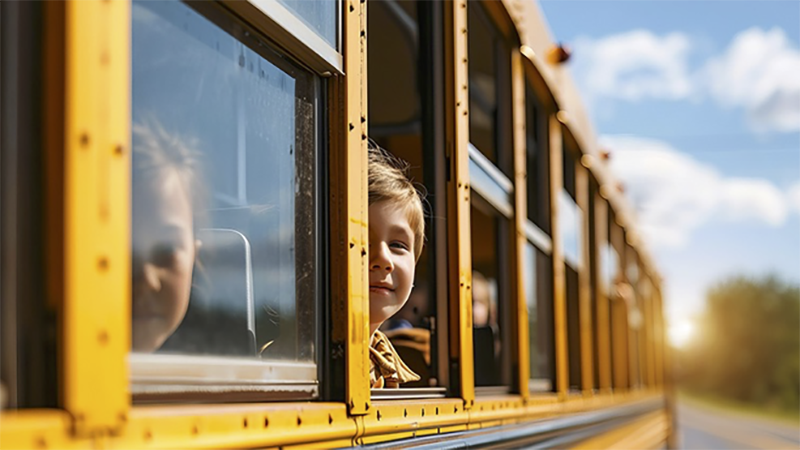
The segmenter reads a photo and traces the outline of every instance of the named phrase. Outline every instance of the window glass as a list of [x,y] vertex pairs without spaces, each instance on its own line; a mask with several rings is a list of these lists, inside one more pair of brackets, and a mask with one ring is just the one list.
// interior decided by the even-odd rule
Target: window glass
[[615,286],[615,278],[616,280],[619,264],[619,255],[609,241],[601,246],[601,253],[603,272],[603,277],[609,298],[613,297]]
[[631,288],[631,294],[627,300],[626,304],[628,309],[628,325],[630,329],[630,337],[631,341],[630,345],[631,365],[631,382],[632,386],[640,386],[642,383],[642,366],[643,362],[642,353],[642,345],[643,335],[642,331],[643,319],[643,312],[641,308],[641,299],[638,291],[639,283],[638,257],[632,247],[626,245],[625,276]]
[[507,261],[508,235],[509,220],[503,217],[478,195],[473,195],[471,213],[472,272],[473,326],[473,338],[475,386],[496,386],[509,384],[508,357],[509,340],[506,314],[508,314],[509,283]]
[[528,218],[546,233],[550,234],[550,200],[549,196],[550,190],[548,132],[546,111],[537,101],[530,85],[526,85],[526,113],[527,183],[528,191],[527,198]]
[[338,10],[338,6],[339,2],[335,0],[277,0],[286,6],[291,10],[304,22],[321,37],[333,47],[338,48],[337,43],[338,21],[339,23]]
[[598,270],[599,242],[605,241],[602,238],[598,240],[598,230],[605,230],[605,224],[599,224],[597,220],[598,208],[596,203],[599,199],[598,184],[592,173],[588,173],[589,179],[588,188],[588,208],[586,220],[589,226],[588,239],[589,279],[589,293],[591,314],[592,336],[592,342],[593,380],[595,388],[601,388],[600,375],[601,360],[600,355],[602,354],[601,345],[600,329],[598,321],[598,305],[600,297],[600,292],[598,288],[600,281],[600,275]]
[[609,295],[610,321],[612,357],[612,375],[613,389],[629,387],[628,346],[628,327],[627,306],[625,298],[630,292],[622,271],[625,255],[623,248],[623,231],[616,222],[615,215],[609,204],[608,215],[608,260],[605,265],[609,282]]
[[317,79],[273,51],[265,42],[212,4],[201,3],[191,7],[179,2],[136,1],[133,5],[133,132],[132,247],[133,269],[132,343],[134,352],[233,356],[312,363],[315,359],[316,297],[316,161]]
[[[9,279],[12,275],[6,267],[6,255],[9,251],[9,243],[6,236],[12,234],[7,231],[8,227],[4,222],[0,232],[0,245],[3,257],[0,263],[0,314],[0,409],[4,409],[15,402],[10,401],[10,397],[16,394],[15,377],[16,367],[14,355],[16,351],[15,339],[17,334],[14,325],[16,321],[11,320],[14,305],[5,289],[9,289]],[[11,151],[6,141],[10,126],[6,123],[8,119],[6,112],[7,106],[0,111],[0,158],[7,162],[9,152],[12,156],[17,150]],[[9,212],[7,194],[7,175],[3,173],[0,179],[3,183],[0,192],[0,218],[7,220]],[[4,47],[0,45],[0,97],[5,98],[7,85],[12,84],[6,81],[6,54]],[[4,4],[0,8],[0,44],[2,44],[2,39],[7,39],[2,31],[7,28],[6,19],[8,12],[4,12]],[[7,163],[4,163],[0,169],[5,169]]]
[[581,233],[583,217],[583,213],[577,204],[567,191],[562,190],[559,196],[558,220],[558,224],[561,234],[565,261],[576,270],[580,265]]
[[575,270],[579,269],[581,262],[580,255],[582,232],[583,211],[578,206],[576,200],[576,162],[575,155],[579,152],[574,141],[566,128],[562,127],[564,134],[564,144],[562,150],[563,187],[558,198],[558,225],[561,232],[565,261]]
[[469,103],[470,141],[494,164],[507,174],[511,174],[510,147],[511,124],[510,115],[510,51],[502,36],[485,12],[479,2],[469,2],[468,19]]
[[530,381],[529,386],[531,391],[548,391],[552,390],[553,365],[552,314],[551,258],[532,244],[526,243],[524,256],[526,277],[525,282],[525,294],[528,312],[530,363]]
[[582,377],[581,354],[582,350],[580,336],[580,313],[579,290],[579,272],[568,264],[565,264],[566,297],[567,329],[569,385],[570,389],[580,390],[582,387]]

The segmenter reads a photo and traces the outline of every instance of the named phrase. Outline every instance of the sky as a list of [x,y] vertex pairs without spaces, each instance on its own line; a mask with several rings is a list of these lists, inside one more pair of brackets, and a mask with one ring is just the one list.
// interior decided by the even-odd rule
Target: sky
[[612,1],[540,0],[540,5],[550,25],[553,38],[571,47],[570,71],[579,86],[602,147],[611,151],[610,167],[624,185],[649,248],[664,279],[665,306],[673,342],[678,345],[691,338],[692,318],[702,312],[707,289],[733,275],[758,276],[773,274],[792,284],[800,284],[800,0],[737,0],[718,1],[641,0]]

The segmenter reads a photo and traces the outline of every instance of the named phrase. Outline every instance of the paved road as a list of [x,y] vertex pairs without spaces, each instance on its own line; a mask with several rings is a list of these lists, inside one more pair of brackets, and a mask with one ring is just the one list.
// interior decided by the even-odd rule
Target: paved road
[[721,412],[679,402],[677,412],[680,437],[679,445],[684,449],[705,449],[709,450],[724,449],[773,449],[777,450],[790,449],[796,450],[800,449],[800,427],[793,427],[789,424],[771,422],[765,419],[752,418]]

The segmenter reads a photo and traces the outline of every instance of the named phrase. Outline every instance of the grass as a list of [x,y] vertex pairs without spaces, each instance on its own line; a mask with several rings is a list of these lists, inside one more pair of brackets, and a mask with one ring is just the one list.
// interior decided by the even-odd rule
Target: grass
[[800,427],[800,410],[788,410],[768,407],[763,405],[756,405],[737,401],[722,397],[709,394],[703,394],[684,389],[679,389],[678,394],[678,399],[692,405],[706,407],[706,408],[738,415],[764,419],[795,427]]

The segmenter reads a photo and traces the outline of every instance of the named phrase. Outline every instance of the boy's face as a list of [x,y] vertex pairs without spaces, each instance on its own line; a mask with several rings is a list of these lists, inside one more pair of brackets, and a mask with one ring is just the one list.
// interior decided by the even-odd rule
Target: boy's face
[[171,173],[165,176],[153,176],[152,182],[140,183],[134,187],[132,225],[133,278],[132,283],[132,350],[140,352],[151,352],[159,348],[181,323],[188,307],[196,248],[193,232],[192,208],[188,196],[177,175]]
[[369,206],[369,261],[370,323],[378,326],[397,312],[407,300],[411,291],[415,268],[414,241],[414,234],[409,224],[406,211],[391,201],[380,201]]

